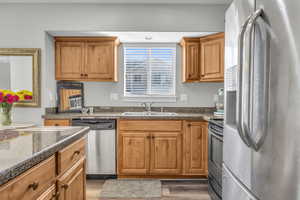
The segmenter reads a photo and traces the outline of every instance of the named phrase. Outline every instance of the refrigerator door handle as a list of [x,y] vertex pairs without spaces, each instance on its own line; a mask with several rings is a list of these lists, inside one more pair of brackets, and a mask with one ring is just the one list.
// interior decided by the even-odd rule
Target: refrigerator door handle
[[[250,60],[248,68],[249,70],[249,74],[248,79],[249,77],[248,99],[248,106],[247,104],[248,109],[247,111],[248,119],[246,123],[243,123],[243,125],[242,129],[243,129],[252,149],[256,151],[258,151],[261,147],[263,143],[267,133],[267,125],[268,121],[266,116],[264,122],[264,130],[262,130],[262,135],[257,141],[252,137],[254,133],[251,133],[251,129],[249,124],[253,124],[253,109],[252,111],[253,100],[251,96],[250,92],[253,88],[254,81],[252,80],[255,78],[251,78],[251,74],[252,72],[254,77],[255,74],[253,69],[251,69],[253,61],[252,48],[253,43],[254,45],[254,38],[253,36],[254,32],[253,30],[256,23],[260,17],[263,21],[262,15],[263,13],[263,9],[259,9],[254,12],[247,25],[245,33],[246,32],[250,32],[249,43],[250,48],[249,53],[249,60]],[[268,70],[266,70],[265,82],[263,90],[264,104],[262,113],[267,116],[268,114],[268,91],[269,87],[268,80]],[[266,69],[266,62],[264,62],[264,66],[262,66]]]
[[238,72],[237,91],[237,101],[236,116],[237,116],[236,120],[236,124],[239,135],[243,142],[249,147],[251,147],[251,144],[246,134],[243,129],[242,122],[243,114],[242,109],[243,101],[242,97],[243,89],[242,91],[243,85],[243,73],[244,55],[243,57],[244,51],[244,43],[247,26],[252,16],[251,14],[246,20],[242,26],[241,30],[239,34],[239,39],[238,44],[239,48],[238,55]]

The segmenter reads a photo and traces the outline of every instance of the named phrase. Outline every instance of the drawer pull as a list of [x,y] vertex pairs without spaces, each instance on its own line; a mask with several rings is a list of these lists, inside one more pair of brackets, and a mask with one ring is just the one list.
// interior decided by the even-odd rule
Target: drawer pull
[[29,184],[28,188],[34,190],[36,190],[38,188],[39,184],[38,182],[34,182],[30,184]]
[[81,151],[78,150],[74,151],[74,152],[72,156],[72,159],[76,156],[80,154],[80,152]]
[[63,189],[68,189],[69,185],[65,184],[61,186]]

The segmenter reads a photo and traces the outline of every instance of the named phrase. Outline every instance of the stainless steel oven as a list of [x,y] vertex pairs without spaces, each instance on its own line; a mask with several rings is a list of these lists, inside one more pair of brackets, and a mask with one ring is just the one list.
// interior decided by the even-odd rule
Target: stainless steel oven
[[209,174],[208,178],[209,186],[209,192],[212,199],[213,200],[221,200],[222,198],[222,174],[223,152],[223,120],[211,120],[209,123],[209,141],[208,148],[209,146],[208,157],[209,157],[208,162],[208,168]]

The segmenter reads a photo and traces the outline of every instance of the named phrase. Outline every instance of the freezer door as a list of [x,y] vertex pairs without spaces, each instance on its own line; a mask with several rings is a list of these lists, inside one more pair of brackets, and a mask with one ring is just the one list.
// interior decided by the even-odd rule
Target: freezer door
[[[236,118],[237,96],[238,56],[239,45],[238,44],[241,28],[248,18],[255,10],[255,0],[234,0],[226,12],[225,35],[225,114],[224,133],[223,156],[224,162],[227,166],[243,184],[250,188],[251,186],[251,172],[252,168],[251,163],[251,154],[252,150],[244,144],[237,130]],[[227,200],[233,200],[231,199],[224,199]]]
[[[269,32],[270,39],[269,44],[269,66],[270,70],[269,105],[267,135],[261,147],[256,151],[253,150],[251,154],[251,163],[252,167],[251,174],[251,185],[250,189],[255,196],[262,200],[281,200],[285,199],[292,200],[300,200],[300,150],[299,146],[300,140],[300,123],[296,120],[300,118],[300,28],[299,24],[300,16],[300,1],[296,0],[256,0],[256,9],[263,9],[262,17]],[[263,42],[256,32],[254,52],[259,52],[260,44]],[[258,104],[253,104],[253,109],[256,113],[253,119],[259,119],[259,112],[261,109]],[[253,58],[255,63],[260,63],[263,58],[261,54],[256,53]],[[253,121],[253,127],[260,128],[260,121]],[[259,98],[260,92],[253,96]],[[255,141],[258,135],[252,135]],[[254,134],[258,134],[257,130]]]
[[223,169],[223,190],[222,199],[225,200],[258,200],[238,181],[231,172],[224,166]]

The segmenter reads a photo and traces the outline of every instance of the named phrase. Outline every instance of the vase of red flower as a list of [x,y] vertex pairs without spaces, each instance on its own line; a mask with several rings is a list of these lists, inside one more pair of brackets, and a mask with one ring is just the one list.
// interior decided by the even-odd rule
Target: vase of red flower
[[19,96],[15,93],[9,90],[0,90],[0,126],[6,126],[11,124],[12,123],[11,112],[13,105],[15,102],[19,101]]

